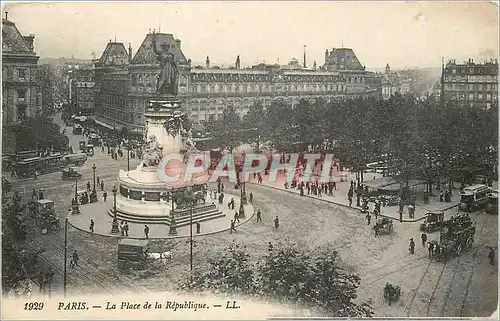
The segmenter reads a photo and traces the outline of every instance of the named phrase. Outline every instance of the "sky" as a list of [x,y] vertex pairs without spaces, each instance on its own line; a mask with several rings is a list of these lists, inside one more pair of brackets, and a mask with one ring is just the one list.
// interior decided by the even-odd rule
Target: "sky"
[[242,67],[262,62],[287,64],[294,56],[302,63],[303,45],[306,45],[307,59],[309,67],[316,61],[321,66],[324,62],[325,49],[345,47],[353,49],[361,63],[369,69],[383,68],[388,62],[392,69],[416,67],[440,67],[441,57],[462,61],[470,57],[479,60],[497,58],[499,53],[499,21],[497,5],[486,2],[338,2],[286,1],[280,2],[260,1],[207,1],[203,2],[185,1],[181,2],[104,2],[2,3],[3,18],[8,10],[8,20],[15,22],[22,34],[35,34],[35,51],[42,57],[72,57],[91,60],[93,52],[99,58],[110,39],[132,45],[135,53],[150,29],[172,34],[181,41],[184,54],[194,62],[203,63],[207,54],[213,64],[225,65],[234,64],[237,55],[241,56]]

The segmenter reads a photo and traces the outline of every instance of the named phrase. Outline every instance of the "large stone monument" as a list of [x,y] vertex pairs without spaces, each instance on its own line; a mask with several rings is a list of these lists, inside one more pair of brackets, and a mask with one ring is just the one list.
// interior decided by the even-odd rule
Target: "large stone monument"
[[[169,154],[185,154],[196,151],[189,128],[186,115],[182,112],[181,101],[177,98],[178,70],[173,54],[169,50],[169,46],[165,43],[160,46],[161,50],[158,50],[155,38],[153,38],[152,49],[157,56],[160,67],[155,98],[150,100],[145,113],[146,123],[146,142],[141,163],[136,169],[129,171],[119,170],[119,190],[116,201],[116,214],[111,209],[108,214],[121,220],[138,223],[153,224],[167,224],[173,228],[190,224],[192,212],[192,222],[198,222],[220,218],[226,216],[213,204],[206,201],[207,191],[208,173],[193,175],[192,179],[188,181],[168,183],[163,181],[159,178],[158,171],[162,158]],[[186,165],[186,159],[176,165],[171,165],[170,170],[181,172]]]

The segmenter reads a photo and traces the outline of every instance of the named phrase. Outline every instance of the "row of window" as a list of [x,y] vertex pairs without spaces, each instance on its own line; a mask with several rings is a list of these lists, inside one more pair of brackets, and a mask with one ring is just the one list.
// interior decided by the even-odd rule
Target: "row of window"
[[10,73],[11,75],[13,70],[14,72],[14,79],[17,80],[23,81],[28,80],[29,72],[30,71],[26,68],[17,68],[7,67],[3,67],[2,70],[2,78],[5,79],[9,79]]
[[445,90],[470,90],[468,91],[476,90],[497,91],[498,89],[498,84],[494,84],[486,83],[488,84],[476,83],[467,83],[469,84],[461,83],[445,83]]
[[346,91],[346,86],[342,85],[330,85],[320,84],[312,85],[304,84],[286,85],[282,87],[276,87],[272,85],[258,85],[254,84],[242,85],[223,85],[211,84],[209,85],[197,85],[192,87],[192,92],[195,93],[270,93],[275,91],[282,92],[315,92],[338,91]]
[[485,94],[477,93],[471,93],[467,94],[463,93],[462,94],[458,93],[456,94],[451,95],[451,99],[461,101],[459,100],[479,101],[496,101],[498,97],[497,98],[497,93],[493,93],[493,94],[489,93]]

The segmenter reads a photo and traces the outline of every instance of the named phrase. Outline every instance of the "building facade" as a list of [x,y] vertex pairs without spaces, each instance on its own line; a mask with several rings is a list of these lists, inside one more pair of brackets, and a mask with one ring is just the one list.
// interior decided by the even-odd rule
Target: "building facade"
[[95,113],[94,94],[94,88],[95,84],[94,79],[94,69],[78,69],[71,73],[71,77],[69,81],[71,86],[69,95],[72,107],[74,107],[75,114],[84,115],[92,115]]
[[7,16],[2,21],[2,115],[2,151],[4,156],[15,152],[16,148],[16,141],[14,131],[16,127],[24,117],[35,116],[36,112],[41,112],[42,101],[37,80],[38,57],[34,50],[34,35],[24,36],[18,30],[14,22],[8,20]]
[[441,100],[444,102],[454,102],[460,105],[466,105],[485,109],[489,109],[493,107],[498,107],[498,60],[492,60],[478,64],[474,63],[473,59],[470,59],[462,64],[457,64],[455,60],[451,60],[443,67],[441,85]]
[[[127,54],[123,43],[114,43],[120,55],[118,59],[130,59],[127,63],[117,66],[103,64],[109,54],[110,42],[95,67],[95,89],[96,119],[117,130],[125,129],[132,132],[142,133],[145,120],[143,115],[150,99],[155,96],[157,77],[160,71],[152,45],[152,41],[155,36],[158,50],[161,44],[167,43],[177,63],[179,71],[178,95],[191,120],[199,124],[219,117],[227,106],[231,105],[241,116],[245,115],[253,104],[259,103],[268,108],[274,99],[284,100],[294,106],[302,99],[313,99],[322,98],[328,101],[332,100],[359,97],[381,97],[380,76],[366,71],[357,58],[353,50],[348,48],[334,49],[325,53],[325,62],[321,68],[305,68],[296,63],[285,66],[261,64],[248,68],[241,68],[241,60],[238,55],[234,67],[228,68],[211,67],[209,56],[204,67],[200,66],[193,67],[182,51],[181,42],[171,34],[161,33],[148,33],[134,56],[130,46]],[[113,96],[115,91],[121,91],[116,98],[103,98],[108,95]]]

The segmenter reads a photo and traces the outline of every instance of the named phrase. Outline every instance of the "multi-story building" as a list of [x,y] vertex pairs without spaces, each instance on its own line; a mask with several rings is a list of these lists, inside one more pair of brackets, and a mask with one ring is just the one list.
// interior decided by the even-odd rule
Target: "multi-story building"
[[7,155],[14,153],[16,150],[16,138],[14,132],[15,128],[23,117],[35,116],[36,112],[41,111],[42,103],[36,80],[37,63],[39,58],[34,51],[34,35],[23,36],[17,28],[14,22],[8,20],[7,13],[5,19],[2,19],[2,110],[2,145],[3,159]]
[[473,59],[470,59],[462,64],[457,64],[455,60],[450,61],[443,67],[441,83],[441,100],[444,102],[455,102],[459,105],[467,105],[480,108],[488,109],[495,106],[498,107],[498,60],[492,60],[479,64],[474,63]]
[[70,84],[70,94],[69,94],[72,107],[74,108],[74,113],[82,115],[93,115],[95,111],[94,98],[94,69],[80,69],[71,73]]
[[95,118],[96,123],[111,130],[120,130],[123,124],[129,123],[130,117],[125,111],[129,85],[128,76],[128,67],[130,60],[130,56],[122,43],[109,41],[101,57],[95,61],[94,78],[95,85],[94,90]]
[[[212,67],[208,56],[204,67],[200,66],[192,67],[191,60],[186,58],[181,48],[181,41],[170,34],[156,33],[157,47],[164,43],[168,43],[179,68],[178,97],[183,100],[183,105],[192,121],[201,123],[219,117],[227,106],[232,105],[242,117],[254,103],[259,103],[268,108],[274,99],[285,100],[292,105],[296,104],[302,99],[313,99],[322,98],[326,100],[373,96],[379,97],[381,93],[380,77],[371,72],[367,72],[357,58],[352,49],[342,48],[325,52],[325,64],[320,68],[305,68],[300,66],[297,61],[286,66],[261,64],[248,68],[241,68],[241,60],[238,55],[234,67],[228,68]],[[140,134],[144,125],[143,113],[149,101],[155,94],[157,76],[160,71],[152,45],[153,34],[149,32],[131,61],[132,51],[130,44],[128,55],[122,43],[109,43],[106,49],[96,65],[96,107],[97,119],[108,127],[119,130],[123,127]],[[123,64],[117,66],[103,65],[102,60],[108,60],[110,46],[115,46],[120,54],[116,59],[123,60]],[[119,89],[121,97],[107,102],[100,100],[105,95],[110,95]],[[109,83],[103,80],[108,79]]]

